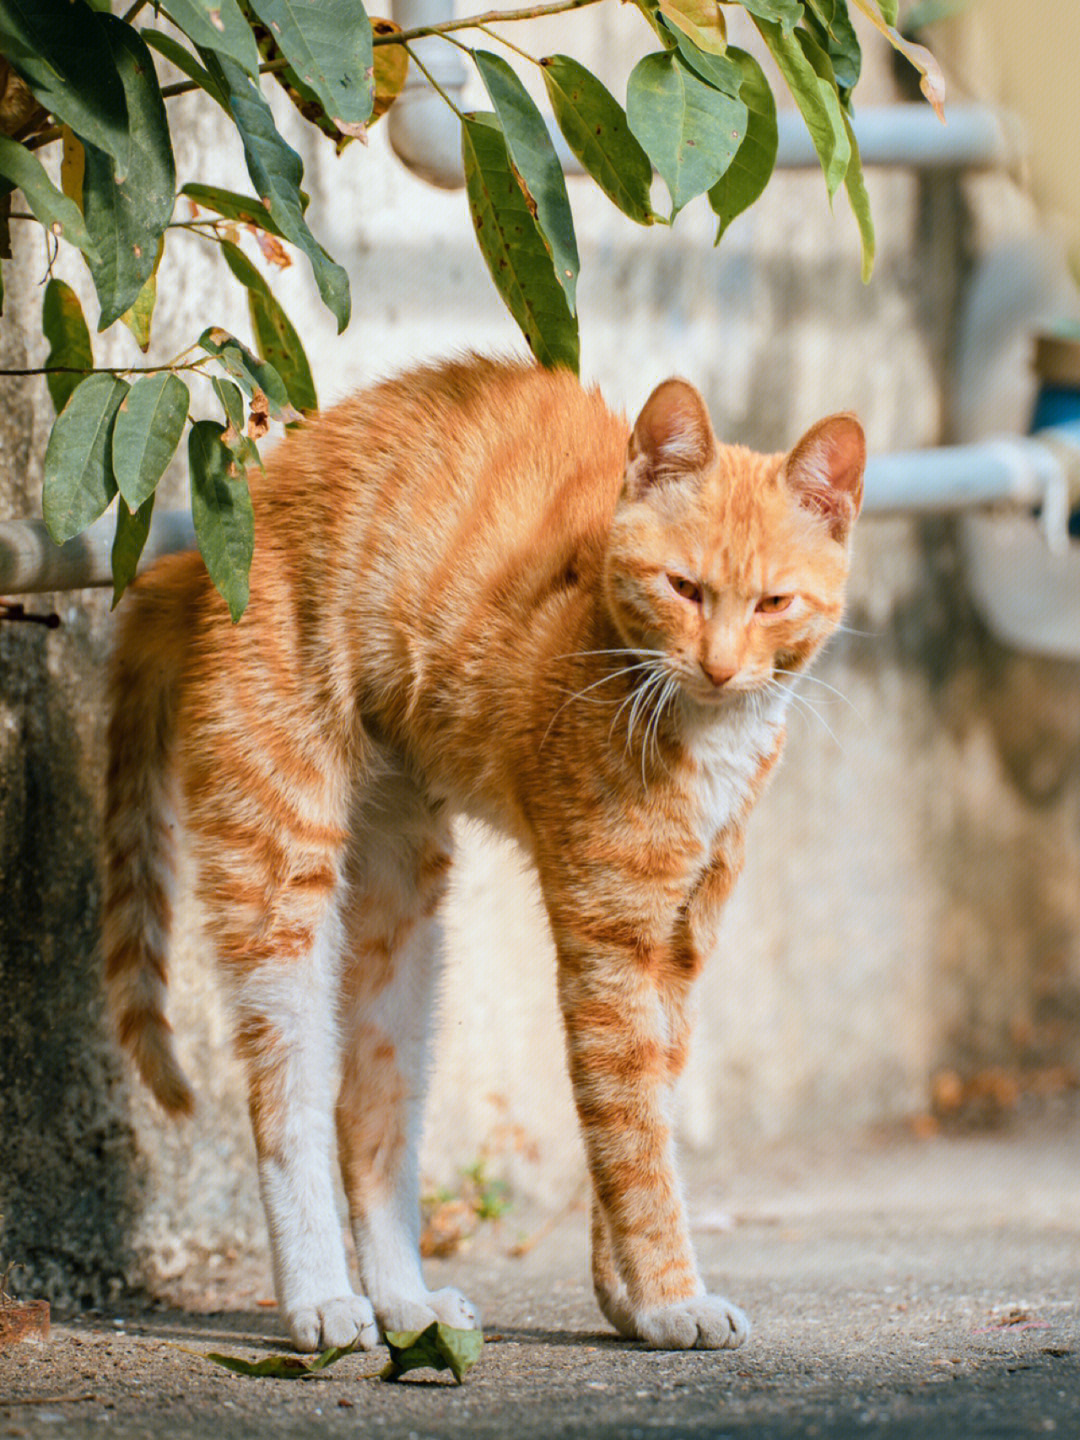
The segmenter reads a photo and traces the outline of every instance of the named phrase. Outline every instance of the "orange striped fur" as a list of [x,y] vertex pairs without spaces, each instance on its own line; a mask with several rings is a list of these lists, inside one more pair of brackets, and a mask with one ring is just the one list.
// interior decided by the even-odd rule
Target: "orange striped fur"
[[[417,1258],[416,1150],[438,950],[438,908],[451,860],[450,816],[476,815],[518,839],[536,863],[555,940],[572,1081],[592,1176],[594,1281],[601,1308],[620,1331],[665,1347],[738,1345],[746,1320],[729,1302],[705,1294],[694,1260],[672,1157],[670,1090],[687,1057],[692,982],[716,941],[719,912],[741,868],[745,819],[781,751],[790,685],[839,622],[865,453],[861,429],[850,415],[821,421],[788,454],[762,455],[717,443],[700,396],[681,380],[657,387],[632,428],[568,374],[474,359],[419,370],[366,391],[289,434],[252,485],[257,534],[248,610],[235,627],[195,554],[166,559],[136,585],[120,614],[112,676],[105,913],[106,972],[120,1035],[164,1108],[185,1113],[193,1103],[164,1019],[173,794],[190,836],[210,935],[235,1008],[282,1314],[297,1346],[340,1344],[436,1319],[477,1324],[475,1310],[455,1291],[427,1292]],[[336,1228],[330,1162],[335,1133],[366,1299],[353,1292]]]

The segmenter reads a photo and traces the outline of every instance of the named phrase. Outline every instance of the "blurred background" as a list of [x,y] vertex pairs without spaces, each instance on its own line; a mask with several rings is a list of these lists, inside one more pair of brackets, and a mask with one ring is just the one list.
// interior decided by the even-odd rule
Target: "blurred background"
[[[750,824],[747,865],[700,989],[698,1031],[679,1100],[678,1133],[692,1170],[722,1196],[728,1177],[792,1140],[837,1149],[870,1131],[935,1137],[963,1127],[1013,1123],[1069,1101],[1080,1082],[1080,638],[1078,558],[1029,516],[929,512],[917,495],[860,522],[847,620],[793,712],[785,763]],[[1000,145],[976,163],[867,165],[879,253],[871,284],[861,284],[858,232],[842,196],[831,214],[817,170],[788,168],[713,249],[714,217],[697,201],[672,230],[635,228],[587,180],[569,180],[581,255],[582,378],[631,413],[665,375],[684,374],[704,391],[720,438],[770,450],[788,447],[817,417],[845,408],[859,412],[877,457],[1030,431],[1041,391],[1068,392],[1080,376],[1036,371],[1036,335],[1075,323],[1080,233],[1080,12],[1066,0],[908,4],[906,29],[936,52],[948,76],[948,108],[972,101],[1002,111]],[[48,1297],[99,1303],[150,1255],[158,1276],[177,1276],[203,1251],[260,1251],[264,1236],[240,1076],[194,907],[181,905],[170,1012],[201,1109],[182,1130],[165,1124],[125,1074],[105,1033],[97,974],[97,842],[103,767],[102,667],[110,629],[106,591],[52,596],[62,627],[0,624],[0,1094],[0,1247]],[[533,882],[517,854],[477,829],[465,830],[446,924],[448,960],[423,1163],[432,1194],[553,1210],[580,1195],[584,1173],[555,1004],[553,955]],[[277,98],[278,124],[304,157],[313,228],[352,276],[355,319],[339,338],[300,264],[275,276],[275,290],[305,340],[323,405],[415,361],[471,349],[520,354],[523,343],[487,279],[461,191],[431,187],[396,158],[385,121],[338,157]],[[162,354],[211,322],[247,335],[246,303],[213,253],[171,241],[154,322]],[[40,514],[41,459],[52,412],[42,380],[5,380],[0,418],[0,518]],[[617,93],[652,37],[609,3],[511,34],[535,53],[564,49],[586,61]],[[44,257],[17,247],[0,332],[4,367],[35,366]],[[242,164],[202,106],[174,120],[178,174],[241,188]],[[912,72],[870,27],[859,27],[866,59],[856,109],[919,100]],[[1020,620],[995,608],[1012,577],[1023,589]],[[126,333],[115,340],[117,362],[134,354]],[[84,275],[60,272],[92,304]],[[732,40],[762,50],[732,21]]]

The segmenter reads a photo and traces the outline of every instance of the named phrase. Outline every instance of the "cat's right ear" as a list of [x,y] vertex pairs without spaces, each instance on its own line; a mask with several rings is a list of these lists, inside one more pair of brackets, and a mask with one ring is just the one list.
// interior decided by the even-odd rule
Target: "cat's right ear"
[[689,383],[679,379],[669,379],[655,388],[638,417],[628,444],[624,492],[630,499],[639,499],[655,484],[679,478],[709,466],[716,458],[716,441],[706,407],[699,392]]

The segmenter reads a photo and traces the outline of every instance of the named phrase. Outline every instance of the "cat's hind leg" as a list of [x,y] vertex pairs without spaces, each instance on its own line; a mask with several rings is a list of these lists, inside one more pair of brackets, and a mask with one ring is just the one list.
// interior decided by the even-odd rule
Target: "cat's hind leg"
[[389,770],[358,805],[348,869],[349,897],[345,908],[346,958],[342,989],[343,1068],[337,1114],[339,1152],[362,1282],[383,1331],[422,1329],[436,1320],[457,1328],[479,1327],[477,1309],[455,1289],[427,1290],[421,1268],[418,1152],[441,950],[437,910],[445,889],[452,851],[448,822],[412,780],[391,762]]

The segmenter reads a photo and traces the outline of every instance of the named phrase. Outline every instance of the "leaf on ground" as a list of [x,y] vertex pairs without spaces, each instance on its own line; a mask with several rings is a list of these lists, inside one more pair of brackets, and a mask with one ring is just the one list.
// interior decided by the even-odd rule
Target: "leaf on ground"
[[413,1369],[430,1368],[439,1371],[450,1369],[459,1385],[463,1383],[464,1377],[480,1358],[484,1342],[483,1332],[479,1329],[467,1330],[456,1329],[439,1322],[432,1322],[425,1330],[410,1332],[388,1332],[385,1337],[391,1359],[381,1374],[382,1379],[392,1381]]
[[355,1345],[344,1347],[336,1347],[325,1350],[311,1360],[307,1360],[291,1355],[273,1355],[254,1362],[215,1352],[190,1352],[203,1353],[201,1357],[245,1377],[302,1380],[311,1378],[354,1351]]

